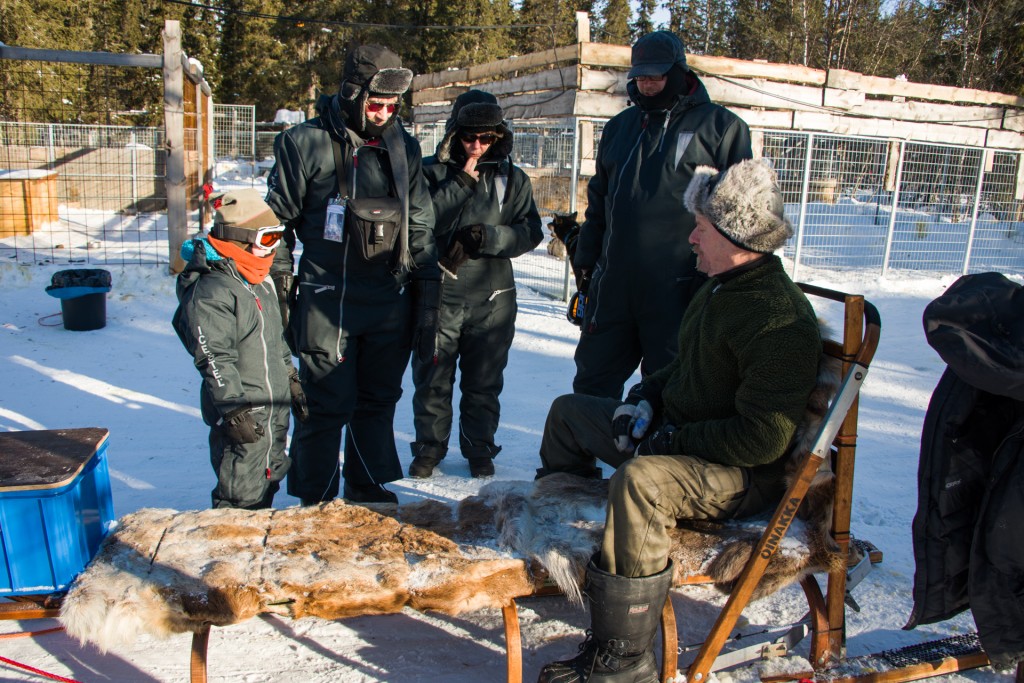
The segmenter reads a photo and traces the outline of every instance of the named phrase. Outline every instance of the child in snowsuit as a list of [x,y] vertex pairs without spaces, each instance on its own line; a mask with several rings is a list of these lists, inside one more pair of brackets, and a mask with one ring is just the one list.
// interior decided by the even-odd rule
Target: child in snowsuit
[[177,281],[178,308],[171,322],[202,377],[201,408],[204,421],[209,427],[210,461],[218,478],[212,493],[212,506],[251,509],[269,508],[291,462],[285,453],[291,403],[299,420],[304,419],[305,399],[284,338],[274,285],[268,276],[275,249],[284,231],[278,219],[256,191],[245,189],[211,197],[218,209],[209,236],[184,242],[181,255],[187,264]]

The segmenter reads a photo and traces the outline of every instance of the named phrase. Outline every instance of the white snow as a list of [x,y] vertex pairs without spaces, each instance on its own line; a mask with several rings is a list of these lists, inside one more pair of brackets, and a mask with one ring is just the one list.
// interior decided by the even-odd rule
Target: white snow
[[[43,292],[58,265],[0,265],[0,373],[5,387],[0,397],[0,431],[99,426],[110,430],[109,458],[116,515],[146,507],[207,508],[214,477],[208,462],[207,431],[199,416],[199,378],[169,323],[175,307],[174,281],[161,266],[107,267],[113,278],[105,328],[88,332],[69,332],[60,325],[60,302]],[[952,276],[926,279],[904,275],[885,277],[802,270],[801,279],[819,285],[863,294],[880,309],[883,325],[881,344],[862,393],[852,529],[884,551],[884,561],[852,593],[863,611],[848,611],[848,653],[853,656],[963,633],[975,628],[969,614],[910,632],[901,630],[910,612],[913,565],[910,527],[916,504],[916,476],[920,432],[927,402],[945,365],[925,342],[920,320],[924,306],[956,279]],[[499,611],[484,611],[456,618],[410,612],[332,622],[267,617],[212,631],[209,653],[209,681],[220,682],[502,681],[505,675],[503,627]],[[503,392],[496,477],[505,480],[532,480],[546,411],[554,397],[570,391],[577,329],[565,321],[564,304],[521,290],[518,325]],[[182,635],[162,642],[143,635],[132,647],[101,654],[59,632],[4,641],[0,655],[72,680],[145,683],[188,680],[190,637]],[[574,655],[588,616],[559,598],[523,600],[520,607],[524,646],[524,680],[532,681],[545,661]],[[405,503],[419,498],[460,499],[475,492],[482,482],[469,478],[464,460],[454,448],[431,480],[402,480],[391,486]],[[723,597],[700,587],[674,594],[681,645],[701,641]],[[751,606],[744,614],[745,634],[797,621],[807,609],[800,589],[791,588]],[[408,372],[395,423],[395,436],[404,469],[411,459],[407,443],[412,439],[411,384]],[[795,658],[729,674],[731,681],[757,681],[760,671],[806,670],[806,661]],[[0,635],[55,627],[53,620],[0,621]],[[0,662],[1,681],[36,681],[38,676]],[[985,669],[946,679],[1005,682],[1010,677]],[[274,504],[282,508],[298,502],[281,492]],[[806,642],[796,652],[807,656]]]

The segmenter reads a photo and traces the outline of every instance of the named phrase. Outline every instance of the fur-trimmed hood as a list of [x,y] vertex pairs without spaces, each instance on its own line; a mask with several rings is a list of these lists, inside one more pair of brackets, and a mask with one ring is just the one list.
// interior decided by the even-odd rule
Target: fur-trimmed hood
[[743,160],[722,172],[710,166],[698,166],[684,196],[684,205],[691,213],[705,215],[720,233],[735,245],[747,250],[762,253],[772,253],[782,247],[793,234],[792,225],[784,214],[784,203],[774,170],[765,159]]
[[513,145],[513,132],[508,122],[504,120],[503,112],[495,96],[484,91],[472,89],[462,94],[454,101],[451,114],[445,125],[445,133],[435,152],[436,159],[441,163],[461,160],[462,152],[461,145],[456,145],[456,136],[464,131],[477,132],[488,130],[494,130],[502,136],[484,156],[483,161],[499,162],[510,156]]

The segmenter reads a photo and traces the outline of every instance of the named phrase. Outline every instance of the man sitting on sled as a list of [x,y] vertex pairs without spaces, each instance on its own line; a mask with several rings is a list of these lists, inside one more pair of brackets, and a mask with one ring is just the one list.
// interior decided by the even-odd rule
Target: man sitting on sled
[[781,260],[772,254],[793,234],[775,175],[768,162],[748,159],[721,173],[710,167],[698,168],[684,195],[685,206],[698,217],[689,241],[698,257],[698,268],[711,278],[696,294],[679,326],[680,354],[667,366],[631,389],[625,401],[576,394],[561,396],[551,406],[542,438],[539,477],[559,471],[599,477],[596,459],[613,466],[602,546],[588,565],[584,588],[591,610],[591,628],[575,659],[550,663],[540,672],[539,683],[657,683],[659,671],[652,649],[661,610],[672,582],[668,531],[680,520],[723,520],[755,514],[775,505],[784,493],[785,455],[814,389],[822,345],[815,315],[809,301],[785,273]]

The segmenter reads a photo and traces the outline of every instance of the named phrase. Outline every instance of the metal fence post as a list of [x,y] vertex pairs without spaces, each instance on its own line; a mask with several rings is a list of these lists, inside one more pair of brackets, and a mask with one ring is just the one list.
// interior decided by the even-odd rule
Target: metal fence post
[[800,206],[794,256],[794,263],[792,276],[794,280],[798,279],[798,274],[802,249],[803,236],[805,229],[810,178],[813,152],[814,134],[808,132],[806,145],[807,149],[801,186]]
[[[570,213],[577,211],[577,192],[580,174],[581,155],[580,150],[581,140],[580,131],[581,127],[579,118],[572,117],[573,133],[572,155],[571,166],[568,209]],[[568,252],[565,253],[562,294],[562,300],[568,303],[570,296],[570,282],[572,278],[570,258]]]
[[964,264],[962,270],[963,275],[968,274],[969,264],[975,237],[977,225],[977,220],[979,212],[980,199],[988,156],[992,151],[988,149],[982,149],[981,154],[978,173],[978,177],[975,189],[972,214],[964,260]]
[[888,227],[881,274],[883,278],[888,275],[889,265],[895,230],[896,217],[902,181],[902,176],[906,151],[906,141],[900,141],[900,144],[890,217]]

